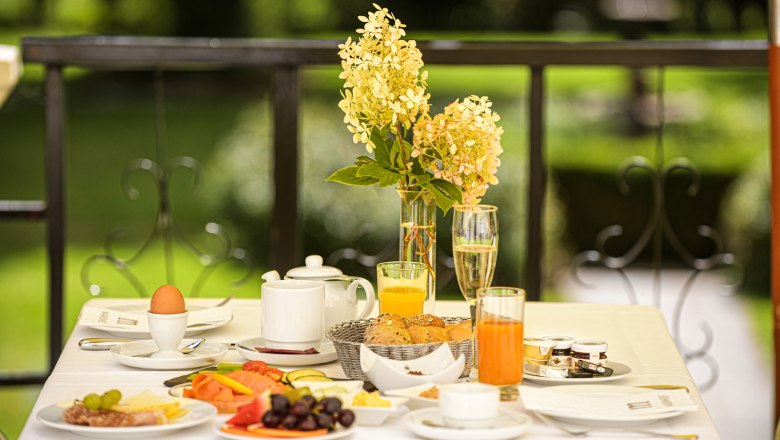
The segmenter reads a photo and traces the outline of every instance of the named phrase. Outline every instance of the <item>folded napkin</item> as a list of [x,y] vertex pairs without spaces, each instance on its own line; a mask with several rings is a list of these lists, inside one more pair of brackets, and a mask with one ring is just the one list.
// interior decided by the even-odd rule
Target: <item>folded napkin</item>
[[622,393],[617,388],[614,394],[608,393],[595,393],[577,394],[541,388],[523,387],[520,392],[520,396],[526,408],[530,410],[552,411],[577,415],[628,417],[646,414],[657,414],[675,411],[695,411],[699,408],[691,399],[687,391],[682,389],[662,390],[650,390],[638,393]]
[[[97,325],[122,329],[132,329],[142,331],[148,331],[148,322],[146,313],[140,313],[136,311],[125,311],[107,308],[85,306],[82,310],[79,320],[79,324],[87,326],[93,326]],[[232,313],[230,309],[225,307],[210,307],[212,308],[197,309],[189,311],[187,325],[188,327],[198,324],[220,323],[231,319]]]

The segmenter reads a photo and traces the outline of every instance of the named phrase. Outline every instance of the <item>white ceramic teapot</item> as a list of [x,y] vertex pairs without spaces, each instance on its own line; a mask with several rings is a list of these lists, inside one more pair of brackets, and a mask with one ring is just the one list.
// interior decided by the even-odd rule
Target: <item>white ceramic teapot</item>
[[[346,321],[366,318],[374,308],[375,294],[372,284],[364,278],[344,275],[341,270],[334,267],[324,266],[322,257],[318,255],[311,255],[305,258],[305,266],[294,268],[288,271],[284,278],[298,280],[323,281],[325,285],[325,313],[324,332],[336,324]],[[359,315],[357,312],[357,297],[356,293],[358,286],[363,288],[366,298],[366,303]],[[280,275],[277,271],[273,270],[261,275],[265,281],[280,280]]]

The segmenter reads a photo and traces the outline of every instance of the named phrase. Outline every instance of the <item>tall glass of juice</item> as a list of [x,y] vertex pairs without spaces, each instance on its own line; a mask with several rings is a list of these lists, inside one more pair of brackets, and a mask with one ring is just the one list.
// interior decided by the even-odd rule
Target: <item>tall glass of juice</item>
[[428,267],[425,263],[402,261],[394,261],[377,264],[377,272],[378,294],[380,313],[392,313],[404,317],[412,316],[423,313],[424,303],[427,297],[428,279]]
[[521,383],[523,378],[523,346],[525,291],[519,288],[509,287],[490,287],[477,290],[477,330],[476,334],[478,351],[479,382],[500,386],[502,400],[515,400],[517,396],[517,385]]

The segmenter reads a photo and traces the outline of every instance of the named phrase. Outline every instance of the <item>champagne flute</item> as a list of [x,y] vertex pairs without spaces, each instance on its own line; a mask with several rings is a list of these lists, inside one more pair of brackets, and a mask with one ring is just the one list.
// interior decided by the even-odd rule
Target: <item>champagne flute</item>
[[477,381],[477,367],[478,363],[476,345],[476,312],[477,290],[491,285],[495,269],[498,246],[498,230],[497,207],[489,205],[461,205],[455,207],[452,228],[453,254],[457,279],[461,292],[469,305],[471,318],[472,332],[472,359],[473,365],[470,377],[472,381]]

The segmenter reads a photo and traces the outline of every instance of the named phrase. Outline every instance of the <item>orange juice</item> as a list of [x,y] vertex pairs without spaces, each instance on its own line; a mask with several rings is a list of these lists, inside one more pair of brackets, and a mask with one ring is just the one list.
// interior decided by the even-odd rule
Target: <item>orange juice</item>
[[380,314],[385,313],[391,313],[396,314],[402,317],[406,317],[422,313],[426,294],[425,290],[419,287],[407,286],[388,286],[381,289],[378,294],[380,309]]
[[477,326],[478,352],[478,360],[479,382],[495,385],[510,385],[522,383],[523,374],[523,337],[524,329],[523,322],[504,319],[487,319],[479,321]]

